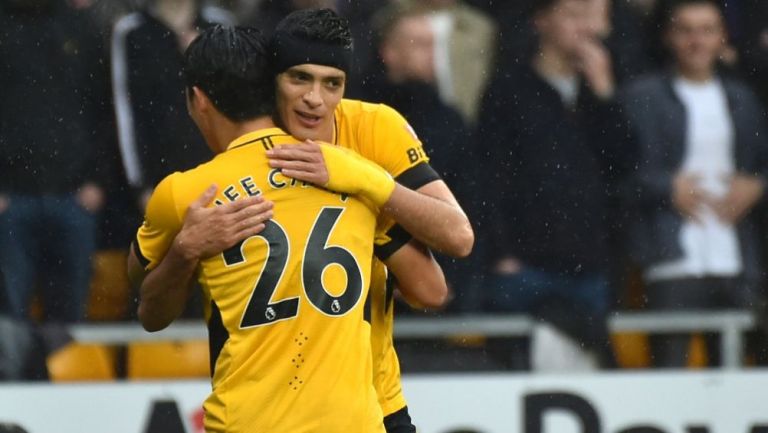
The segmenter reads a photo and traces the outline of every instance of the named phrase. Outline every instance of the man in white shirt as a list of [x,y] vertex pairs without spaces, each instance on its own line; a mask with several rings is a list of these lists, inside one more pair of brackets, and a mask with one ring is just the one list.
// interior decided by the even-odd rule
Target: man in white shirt
[[[716,309],[753,308],[758,305],[761,281],[756,227],[749,214],[763,196],[765,187],[767,142],[761,110],[753,93],[743,84],[717,73],[717,62],[727,39],[722,13],[715,0],[676,0],[665,12],[663,24],[664,39],[672,60],[671,71],[649,76],[631,84],[625,93],[625,105],[640,142],[640,155],[634,186],[629,193],[628,201],[637,211],[630,232],[633,253],[643,267],[648,307],[655,309]],[[652,336],[652,359],[656,366],[684,367],[687,363],[689,336]],[[710,360],[717,364],[717,354],[709,340]]]

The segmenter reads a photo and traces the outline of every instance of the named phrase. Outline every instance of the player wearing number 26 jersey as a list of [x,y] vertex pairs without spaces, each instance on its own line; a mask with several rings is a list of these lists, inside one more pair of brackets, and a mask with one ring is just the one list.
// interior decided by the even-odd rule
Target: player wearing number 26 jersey
[[369,284],[376,211],[362,201],[289,180],[268,166],[264,151],[274,145],[298,142],[277,128],[250,133],[234,141],[227,150],[208,163],[186,172],[172,174],[159,184],[148,205],[146,219],[137,236],[137,244],[150,269],[161,258],[181,226],[184,211],[212,181],[222,187],[218,201],[233,200],[249,194],[261,194],[275,202],[274,216],[263,232],[218,255],[202,261],[198,278],[210,307],[207,312],[213,372],[213,392],[205,403],[207,431],[246,432],[374,432],[382,419],[371,377],[370,327],[364,320],[364,305]]
[[[154,282],[168,268],[167,256],[181,246],[174,242],[185,227],[185,215],[191,205],[213,183],[220,187],[214,205],[260,195],[275,203],[273,216],[261,231],[219,254],[200,258],[195,269],[206,300],[206,318],[211,346],[212,392],[204,404],[206,433],[383,433],[382,413],[372,384],[370,325],[364,320],[378,209],[372,204],[387,198],[380,194],[364,195],[367,199],[343,195],[284,177],[279,170],[269,167],[265,152],[275,146],[296,143],[298,141],[278,128],[256,127],[267,123],[274,126],[263,110],[253,114],[249,95],[266,94],[249,76],[258,76],[259,39],[250,28],[209,28],[188,47],[188,109],[216,156],[209,162],[185,172],[171,174],[158,185],[148,204],[144,223],[137,233],[134,253],[150,275],[142,284],[140,318],[144,325],[165,293]],[[382,181],[391,194],[395,182],[380,168],[354,154],[330,145],[326,159],[336,154],[346,169],[370,166],[365,173]],[[168,324],[164,318],[154,330]]]

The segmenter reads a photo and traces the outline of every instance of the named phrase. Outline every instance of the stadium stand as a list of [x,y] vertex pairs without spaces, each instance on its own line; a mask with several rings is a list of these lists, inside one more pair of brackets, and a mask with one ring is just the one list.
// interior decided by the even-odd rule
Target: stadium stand
[[101,344],[93,344],[73,342],[56,351],[47,358],[47,365],[50,379],[54,382],[104,381],[117,379],[116,368],[116,348]]
[[136,380],[149,379],[175,379],[209,377],[209,357],[208,344],[206,340],[189,340],[191,341],[159,342],[138,342],[129,344],[127,350],[127,367],[126,375],[128,379]]

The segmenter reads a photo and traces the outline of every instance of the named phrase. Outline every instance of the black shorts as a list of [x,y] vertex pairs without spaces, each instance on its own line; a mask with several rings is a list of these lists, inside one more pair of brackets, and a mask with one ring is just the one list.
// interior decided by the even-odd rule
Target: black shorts
[[416,433],[416,427],[412,424],[407,405],[401,409],[391,414],[384,417],[384,425],[387,433]]

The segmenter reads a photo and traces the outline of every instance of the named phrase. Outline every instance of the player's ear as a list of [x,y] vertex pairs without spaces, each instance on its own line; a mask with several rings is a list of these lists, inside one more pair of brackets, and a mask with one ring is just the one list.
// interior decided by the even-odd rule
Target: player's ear
[[207,111],[212,105],[211,101],[205,93],[197,86],[193,86],[191,90],[192,90],[190,97],[190,104],[197,107],[200,111]]

